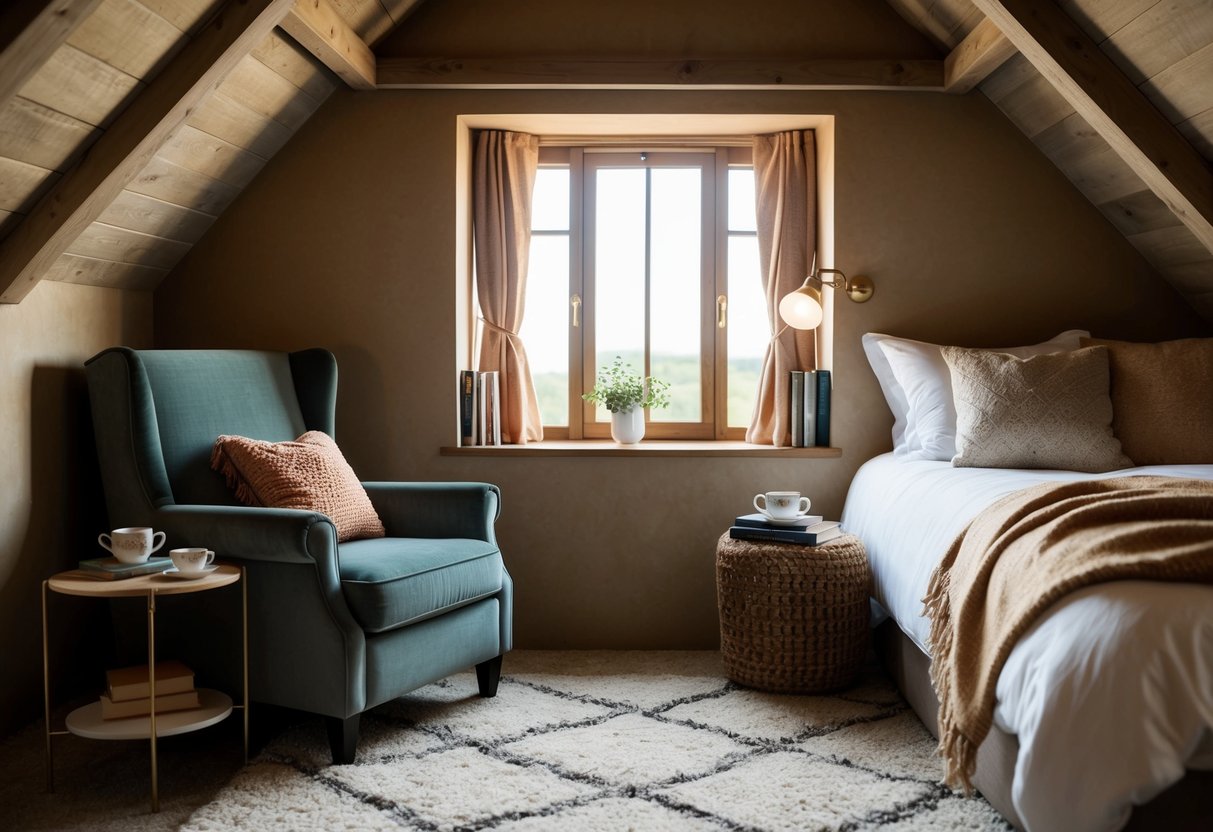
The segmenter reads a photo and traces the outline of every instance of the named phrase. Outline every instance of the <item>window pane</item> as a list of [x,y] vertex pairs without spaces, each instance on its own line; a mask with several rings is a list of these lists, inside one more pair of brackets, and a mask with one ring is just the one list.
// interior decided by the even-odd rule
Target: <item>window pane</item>
[[728,172],[728,231],[756,231],[756,204],[753,168],[730,168]]
[[570,206],[569,183],[570,177],[569,168],[538,168],[532,201],[532,219],[531,226],[533,230],[557,230],[561,231],[569,229],[569,210]]
[[520,334],[526,350],[542,418],[541,425],[568,426],[568,393],[569,239],[567,235],[532,236],[530,250],[524,316]]
[[[616,355],[620,356],[638,372],[644,371],[645,276],[645,171],[641,169],[599,169],[596,176],[595,215],[595,324],[596,342],[595,371],[609,367]],[[604,408],[597,408],[595,419],[604,421],[610,417]]]
[[727,344],[728,362],[727,373],[728,427],[748,427],[752,417],[763,358],[771,335],[760,271],[757,238],[749,236],[730,236],[728,243],[728,315]]
[[650,411],[651,421],[698,422],[702,419],[700,356],[701,284],[702,273],[701,252],[701,170],[697,168],[669,169],[658,168],[651,171],[650,339],[652,375],[670,383],[671,407]]

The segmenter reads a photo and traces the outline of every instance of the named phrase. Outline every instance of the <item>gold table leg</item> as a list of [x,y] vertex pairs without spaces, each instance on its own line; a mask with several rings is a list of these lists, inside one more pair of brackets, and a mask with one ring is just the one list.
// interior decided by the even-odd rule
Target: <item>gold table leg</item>
[[44,686],[44,722],[45,738],[47,792],[54,793],[52,738],[50,722],[51,718],[49,683],[48,613],[47,607],[48,591],[48,580],[43,580],[42,585],[42,631]]
[[244,764],[248,765],[249,753],[249,685],[248,656],[248,626],[247,603],[247,569],[241,566],[242,615],[243,649],[243,730],[244,752]]
[[150,707],[150,731],[152,807],[152,812],[159,812],[157,743],[155,671],[155,624],[156,594],[154,589],[148,591],[147,605],[148,627],[148,656]]

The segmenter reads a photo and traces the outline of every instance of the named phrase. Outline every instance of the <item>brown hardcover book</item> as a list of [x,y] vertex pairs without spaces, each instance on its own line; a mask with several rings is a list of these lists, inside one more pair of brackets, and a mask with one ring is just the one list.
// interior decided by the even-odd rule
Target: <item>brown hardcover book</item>
[[[148,675],[148,666],[144,665],[116,669],[107,671],[107,696],[113,703],[135,700],[147,700],[150,695]],[[194,689],[194,672],[180,661],[170,660],[156,663],[156,697],[186,692]]]
[[[100,698],[102,719],[115,719],[149,715],[151,710],[150,699],[146,698],[116,702],[104,694]],[[162,696],[158,694],[156,698],[156,713],[162,713],[200,707],[200,699],[197,690],[189,691]]]

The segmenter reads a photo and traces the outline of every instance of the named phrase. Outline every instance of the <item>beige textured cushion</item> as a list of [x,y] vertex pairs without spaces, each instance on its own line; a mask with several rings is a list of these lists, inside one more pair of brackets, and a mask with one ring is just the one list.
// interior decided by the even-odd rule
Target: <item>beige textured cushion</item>
[[1213,339],[1186,339],[1157,343],[1140,343],[1084,338],[1083,345],[1104,345],[1110,350],[1111,397],[1113,406],[1113,429],[1126,454],[1138,465],[1198,463],[1213,463]]
[[1111,429],[1112,406],[1109,394],[1108,349],[1097,347],[1022,359],[1003,353],[946,347],[942,351],[950,371],[957,414],[957,453],[951,462],[955,467],[1046,468],[1096,472],[1131,467]]
[[237,499],[246,505],[309,510],[326,514],[335,524],[339,542],[362,538],[385,537],[385,529],[362,485],[332,438],[320,431],[309,431],[294,441],[273,443],[239,436],[224,435],[217,438],[212,452],[211,467],[224,474],[228,486],[235,489]]

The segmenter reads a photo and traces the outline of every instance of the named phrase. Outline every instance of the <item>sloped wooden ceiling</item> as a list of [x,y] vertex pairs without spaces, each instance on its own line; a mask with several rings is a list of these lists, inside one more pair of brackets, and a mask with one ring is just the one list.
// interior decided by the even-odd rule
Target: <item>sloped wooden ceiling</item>
[[374,81],[359,77],[357,58],[370,55],[369,44],[392,29],[417,0],[19,0],[0,11],[0,300],[17,303],[39,279],[138,289],[153,289],[251,180],[341,82],[372,89]]
[[0,302],[18,302],[39,279],[138,289],[153,289],[336,87],[639,87],[888,89],[964,93],[978,86],[1207,318],[1213,314],[1213,1],[1197,0],[887,0],[892,7],[940,47],[941,59],[906,54],[877,58],[784,52],[764,57],[503,58],[472,54],[376,57],[371,48],[411,12],[420,0],[17,0],[0,8]]
[[[981,89],[1109,219],[1141,254],[1207,318],[1213,319],[1213,101],[1213,3],[1209,0],[1063,0],[1055,4],[1034,0],[888,0],[893,7],[945,49],[956,49],[982,25],[1012,35],[1017,15],[1025,18],[1038,44],[1053,40],[1076,84],[1090,88],[1076,93],[1052,75],[1056,70],[1046,48],[1010,48],[1011,57],[979,85]],[[1063,31],[1066,24],[1074,25],[1076,36]]]

